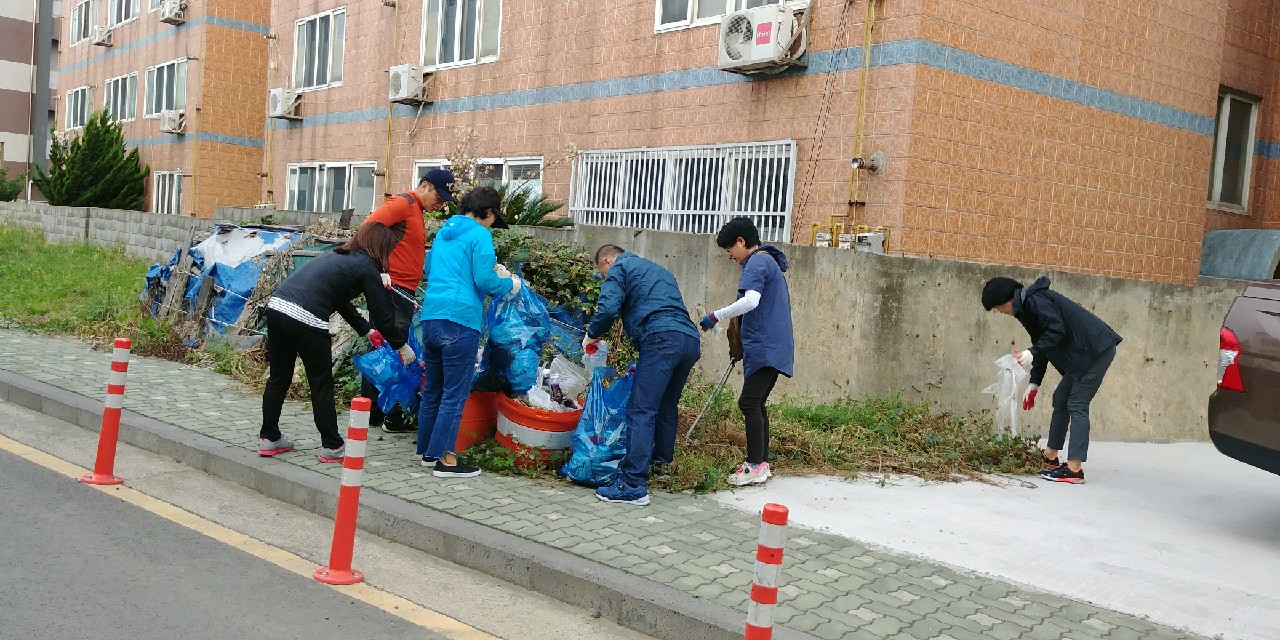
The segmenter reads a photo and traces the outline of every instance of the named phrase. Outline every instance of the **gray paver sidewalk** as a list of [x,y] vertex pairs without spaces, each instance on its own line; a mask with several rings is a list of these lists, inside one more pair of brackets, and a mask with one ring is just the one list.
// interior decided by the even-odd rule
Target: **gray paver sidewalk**
[[[487,474],[462,481],[438,481],[417,463],[409,438],[371,432],[363,486],[566,551],[680,589],[686,593],[745,611],[754,564],[758,518],[695,496],[655,493],[651,507],[639,508],[601,504],[589,490],[567,484]],[[899,640],[1056,639],[1197,638],[1141,619],[965,573],[814,531],[792,528],[785,558],[783,584],[775,622],[827,639],[880,638]],[[167,361],[134,356],[130,364],[124,407],[133,411],[244,449],[247,456],[256,448],[261,402],[235,381],[210,371]],[[108,356],[74,340],[33,335],[0,326],[0,368],[96,399],[105,393]],[[307,467],[337,478],[341,465],[319,464],[314,455],[319,443],[307,405],[291,402],[285,406],[280,428],[299,443],[296,451],[276,457],[281,463]]]

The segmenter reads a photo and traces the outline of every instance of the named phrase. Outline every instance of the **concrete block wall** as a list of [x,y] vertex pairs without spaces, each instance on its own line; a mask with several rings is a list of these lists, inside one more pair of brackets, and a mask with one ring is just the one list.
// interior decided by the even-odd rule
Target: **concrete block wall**
[[[1207,398],[1215,387],[1219,329],[1229,307],[1243,287],[1243,282],[1218,282],[1195,286],[931,259],[874,255],[844,250],[783,245],[792,265],[788,277],[792,298],[797,350],[795,379],[779,382],[778,394],[827,400],[864,394],[902,393],[906,398],[926,400],[938,408],[964,413],[991,409],[994,399],[980,391],[995,379],[995,360],[1012,349],[1029,347],[1029,337],[1015,319],[981,309],[981,287],[990,277],[1009,276],[1028,284],[1040,275],[1050,276],[1054,288],[1095,312],[1125,338],[1093,408],[1093,433],[1097,439],[1158,442],[1207,440]],[[694,318],[734,301],[741,271],[708,236],[580,226],[570,230],[526,230],[545,239],[578,241],[590,252],[605,242],[616,244],[666,266],[678,279],[688,307]],[[703,380],[716,380],[728,364],[726,344],[722,333],[703,334],[703,356],[696,373]],[[1051,367],[1039,407],[1023,414],[1025,433],[1047,433],[1050,395],[1060,377]],[[740,389],[741,375],[733,383]]]

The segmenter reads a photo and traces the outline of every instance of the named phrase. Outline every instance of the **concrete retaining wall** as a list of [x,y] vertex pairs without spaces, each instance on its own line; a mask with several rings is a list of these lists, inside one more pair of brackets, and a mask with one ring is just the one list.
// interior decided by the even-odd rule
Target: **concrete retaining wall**
[[[964,412],[990,409],[993,399],[979,392],[995,378],[994,360],[1015,347],[1029,347],[1029,338],[1015,319],[981,309],[980,290],[987,278],[1004,275],[1029,283],[1041,273],[1025,269],[949,261],[881,256],[851,251],[786,245],[792,267],[787,274],[793,300],[797,351],[795,379],[779,383],[779,394],[827,399],[850,395],[902,392],[908,398],[923,398],[943,409]],[[1063,273],[1047,273],[1056,289],[1097,313],[1125,338],[1093,409],[1093,433],[1098,439],[1138,441],[1206,440],[1206,400],[1215,386],[1219,327],[1242,284],[1227,282],[1189,286]],[[591,251],[603,243],[614,243],[663,264],[676,275],[694,317],[733,301],[741,268],[706,236],[581,226],[571,230],[530,230],[536,236],[580,242]],[[705,335],[699,373],[703,380],[717,378],[728,364],[724,335]],[[1025,415],[1028,432],[1047,432],[1049,396],[1060,377],[1050,368],[1038,407]]]
[[[797,347],[796,378],[779,384],[778,393],[826,400],[849,395],[894,393],[926,400],[943,409],[962,412],[987,410],[993,400],[979,392],[994,379],[994,360],[1015,347],[1029,347],[1027,335],[1013,318],[983,311],[978,296],[985,280],[1003,274],[1029,283],[1040,273],[1024,269],[939,260],[879,256],[840,250],[787,245]],[[1101,316],[1125,338],[1094,406],[1094,435],[1100,439],[1161,442],[1206,439],[1206,402],[1215,385],[1219,326],[1243,283],[1207,281],[1190,286],[1062,273],[1048,273],[1055,288]],[[527,232],[546,239],[576,241],[591,249],[611,242],[663,264],[676,275],[694,317],[733,301],[741,269],[707,236],[581,226],[569,230],[531,229]],[[58,207],[38,204],[0,203],[0,219],[39,225],[51,241],[85,240],[124,248],[129,253],[157,261],[168,257],[196,229],[198,235],[212,227],[212,220],[125,211]],[[313,213],[217,208],[219,221],[260,220],[265,212],[278,224],[311,225],[318,216]],[[716,379],[728,364],[723,334],[707,334],[698,374],[704,379]],[[1040,406],[1025,415],[1029,432],[1047,430],[1049,396],[1059,377],[1051,368]]]
[[[162,261],[168,259],[176,249],[188,242],[194,230],[197,239],[213,228],[215,220],[182,216],[165,215],[146,212],[76,207],[57,207],[40,203],[0,202],[0,222],[12,222],[40,227],[49,242],[89,241],[99,245],[123,247],[128,254],[150,260]],[[261,221],[267,214],[273,224],[309,226],[321,216],[308,212],[255,210],[251,208],[218,207],[216,211],[216,222],[240,222]]]

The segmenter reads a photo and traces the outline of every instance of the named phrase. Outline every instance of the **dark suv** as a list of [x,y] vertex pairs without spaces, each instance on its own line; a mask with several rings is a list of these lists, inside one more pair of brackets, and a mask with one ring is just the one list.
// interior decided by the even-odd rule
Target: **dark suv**
[[1221,330],[1217,389],[1210,397],[1208,411],[1209,432],[1214,445],[1223,454],[1272,473],[1280,474],[1280,282],[1253,283],[1234,301]]

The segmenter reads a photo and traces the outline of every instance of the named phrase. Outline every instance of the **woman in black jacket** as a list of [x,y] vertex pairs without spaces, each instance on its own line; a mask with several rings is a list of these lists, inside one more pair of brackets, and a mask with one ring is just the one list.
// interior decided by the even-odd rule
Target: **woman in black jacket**
[[329,318],[336,311],[361,335],[368,336],[375,345],[382,343],[383,337],[356,309],[350,301],[363,294],[374,325],[387,333],[384,339],[397,349],[406,364],[416,357],[406,343],[407,335],[396,327],[385,277],[389,255],[398,241],[393,231],[381,225],[363,225],[351,240],[333,252],[313,259],[283,281],[266,303],[269,374],[263,396],[263,417],[258,455],[271,456],[293,449],[295,444],[280,432],[279,421],[282,406],[293,377],[296,358],[301,357],[310,388],[313,418],[322,440],[322,449],[317,457],[322,463],[341,462],[345,454],[345,443],[338,429],[334,398]]

